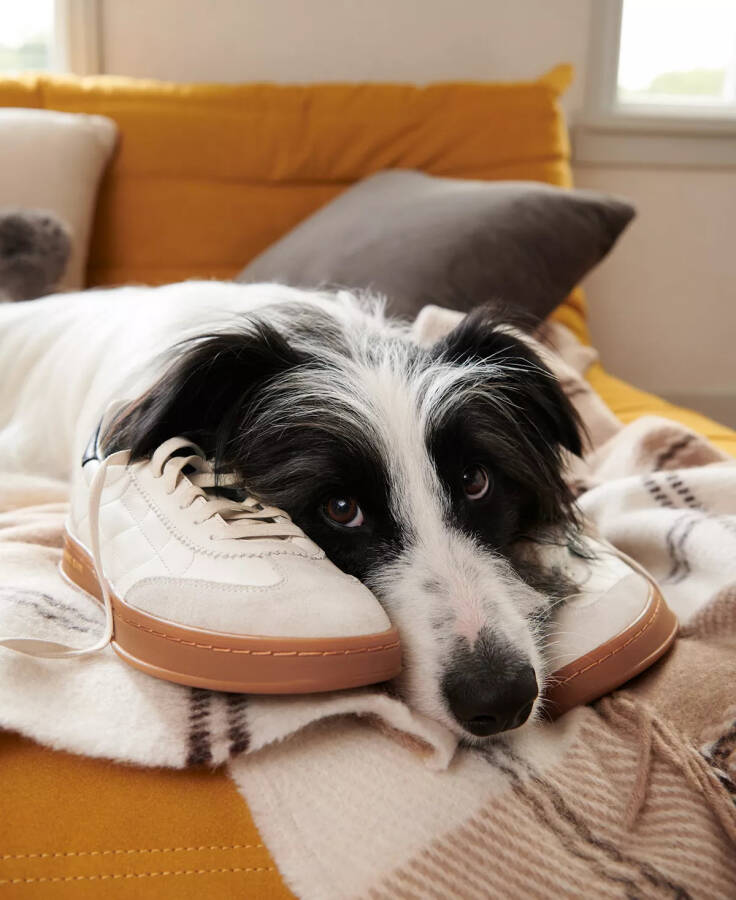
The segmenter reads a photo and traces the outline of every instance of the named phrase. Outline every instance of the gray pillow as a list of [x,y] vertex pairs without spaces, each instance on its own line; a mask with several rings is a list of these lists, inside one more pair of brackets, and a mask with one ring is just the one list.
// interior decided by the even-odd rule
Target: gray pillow
[[416,171],[392,170],[367,177],[310,216],[252,261],[235,279],[241,282],[278,281],[300,287],[332,285],[371,289],[388,296],[390,313],[413,317],[425,303],[432,303],[465,311],[484,302],[499,301],[519,307],[541,318],[553,310],[592,267],[604,257],[636,212],[624,201],[588,191],[561,189],[534,182],[489,182],[432,177]]

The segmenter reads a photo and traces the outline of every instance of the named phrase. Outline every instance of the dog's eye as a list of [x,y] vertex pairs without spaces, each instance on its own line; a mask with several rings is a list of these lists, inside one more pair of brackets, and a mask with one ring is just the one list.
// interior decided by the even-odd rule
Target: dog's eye
[[364,515],[359,505],[354,497],[333,497],[328,500],[324,507],[325,515],[332,521],[344,527],[354,528],[361,526],[364,522]]
[[488,472],[483,466],[477,465],[473,465],[465,469],[462,477],[463,489],[467,498],[474,501],[483,498],[489,492],[491,485],[491,481]]

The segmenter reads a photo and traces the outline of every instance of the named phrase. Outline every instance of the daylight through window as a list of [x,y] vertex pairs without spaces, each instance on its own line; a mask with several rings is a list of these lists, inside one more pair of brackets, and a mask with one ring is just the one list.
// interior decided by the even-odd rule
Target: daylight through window
[[649,112],[681,110],[690,113],[725,115],[736,115],[736,0],[624,0],[618,65],[617,100],[619,107]]
[[48,70],[56,67],[54,48],[54,0],[22,0],[22,2],[11,2],[0,2],[0,72],[36,70]]

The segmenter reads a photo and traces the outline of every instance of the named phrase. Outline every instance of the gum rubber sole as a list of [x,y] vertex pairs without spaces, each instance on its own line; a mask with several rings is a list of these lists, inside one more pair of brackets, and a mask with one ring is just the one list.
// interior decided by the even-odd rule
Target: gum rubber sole
[[[112,594],[114,624],[113,649],[128,664],[155,677],[187,686],[234,692],[272,694],[322,692],[368,685],[392,679],[401,671],[401,649],[395,627],[382,633],[340,638],[290,638],[238,635],[187,627],[156,618],[123,603]],[[102,595],[89,552],[65,530],[61,571],[69,581],[101,603]]]
[[610,640],[558,670],[550,678],[550,685],[545,692],[545,712],[552,719],[556,719],[574,707],[592,702],[619,687],[649,667],[665,654],[675,640],[678,628],[678,620],[654,584],[650,583],[648,602],[634,622]]

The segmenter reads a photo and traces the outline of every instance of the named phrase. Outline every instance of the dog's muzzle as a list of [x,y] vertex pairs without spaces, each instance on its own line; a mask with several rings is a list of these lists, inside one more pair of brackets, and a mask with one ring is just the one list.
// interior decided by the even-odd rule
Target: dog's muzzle
[[452,714],[464,730],[475,736],[484,737],[519,727],[528,719],[538,694],[535,670],[517,651],[501,642],[494,641],[493,637],[482,632],[471,650],[466,641],[460,641],[442,681],[443,694]]

